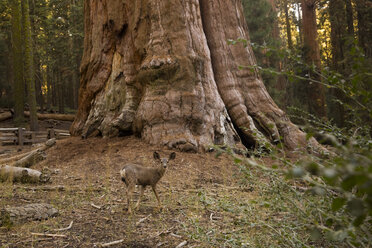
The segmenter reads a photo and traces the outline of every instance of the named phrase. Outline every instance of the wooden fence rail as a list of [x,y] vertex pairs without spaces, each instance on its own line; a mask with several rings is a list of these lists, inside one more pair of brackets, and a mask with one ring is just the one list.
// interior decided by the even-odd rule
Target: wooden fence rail
[[49,129],[46,131],[29,131],[24,128],[0,128],[0,140],[4,146],[4,144],[9,144],[20,145],[40,143],[44,142],[52,138],[61,139],[69,137],[70,135],[68,130],[53,129]]

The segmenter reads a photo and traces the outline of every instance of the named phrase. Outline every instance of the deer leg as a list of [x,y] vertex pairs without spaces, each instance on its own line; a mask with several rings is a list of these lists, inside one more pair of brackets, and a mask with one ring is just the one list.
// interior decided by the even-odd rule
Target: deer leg
[[131,211],[131,208],[130,203],[132,194],[134,189],[134,185],[128,185],[127,188],[127,200],[128,212],[130,215]]
[[145,187],[144,186],[140,186],[141,188],[140,194],[137,202],[135,206],[135,209],[138,209],[139,207],[140,202],[142,197],[143,196]]
[[159,197],[156,190],[156,186],[152,186],[152,189],[157,199],[158,203],[159,210],[161,207],[161,205]]

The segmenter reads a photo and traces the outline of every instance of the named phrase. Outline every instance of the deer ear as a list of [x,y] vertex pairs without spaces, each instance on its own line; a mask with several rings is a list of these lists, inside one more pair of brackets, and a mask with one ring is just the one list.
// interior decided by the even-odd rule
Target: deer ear
[[169,157],[169,160],[172,160],[176,158],[176,153],[174,152],[172,152]]
[[156,160],[160,160],[160,154],[159,156],[158,152],[155,151],[153,154],[154,159]]

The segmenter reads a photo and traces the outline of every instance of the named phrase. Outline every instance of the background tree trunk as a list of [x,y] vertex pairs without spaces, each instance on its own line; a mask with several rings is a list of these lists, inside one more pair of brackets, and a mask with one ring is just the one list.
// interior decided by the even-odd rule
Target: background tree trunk
[[292,49],[293,48],[293,44],[292,37],[290,21],[289,16],[288,4],[288,0],[283,0],[284,9],[285,15],[286,29],[287,39],[288,49]]
[[[347,70],[348,63],[346,62],[347,42],[348,34],[347,27],[349,30],[347,23],[348,23],[347,16],[345,0],[334,0],[329,2],[329,17],[331,25],[331,34],[332,56],[332,69],[345,75],[349,75],[350,71]],[[344,109],[342,105],[336,102],[330,101],[329,105],[330,109],[330,117],[340,126],[344,126],[344,120],[345,114]],[[343,93],[338,89],[331,89],[330,91],[332,99],[342,99]]]
[[22,24],[22,15],[21,0],[10,0],[11,5],[12,17],[12,49],[13,67],[14,91],[13,89],[14,97],[14,110],[15,114],[14,119],[14,123],[18,126],[24,123],[24,118],[23,114],[24,108],[24,90],[23,71],[22,48],[22,32],[21,28]]
[[[241,1],[232,0],[142,1],[110,1],[110,5],[107,1],[85,1],[85,48],[81,68],[81,86],[79,94],[79,109],[71,130],[72,134],[86,137],[98,129],[103,136],[115,136],[132,131],[150,144],[164,145],[186,151],[196,151],[210,144],[233,144],[239,141],[236,129],[247,146],[254,146],[266,140],[278,142],[282,136],[284,144],[292,150],[299,146],[305,147],[307,143],[305,134],[300,131],[276,105],[269,96],[257,72],[248,68],[238,69],[239,65],[254,66],[255,60],[250,45],[239,44],[232,46],[227,45],[227,39],[248,38],[247,26],[243,16]],[[317,147],[315,139],[310,139],[310,143]]]
[[372,58],[372,38],[371,40],[372,34],[372,2],[369,0],[357,0],[356,2],[355,0],[357,12],[358,25],[358,29],[359,45],[364,49],[365,53],[368,58]]
[[[306,62],[310,65],[315,65],[315,70],[320,71],[321,66],[319,45],[317,39],[316,9],[316,0],[302,0],[303,27],[304,39],[304,48],[305,58]],[[326,116],[326,109],[324,88],[321,84],[317,83],[307,82],[306,87],[307,97],[309,112],[321,118]],[[321,81],[321,77],[316,73],[312,73],[311,70],[307,73],[311,78]]]
[[36,104],[35,81],[34,69],[33,60],[32,39],[31,34],[31,28],[29,12],[29,5],[28,0],[22,0],[22,20],[24,32],[24,46],[25,76],[25,80],[27,87],[28,95],[28,99],[30,114],[30,129],[34,131],[38,129],[37,108]]

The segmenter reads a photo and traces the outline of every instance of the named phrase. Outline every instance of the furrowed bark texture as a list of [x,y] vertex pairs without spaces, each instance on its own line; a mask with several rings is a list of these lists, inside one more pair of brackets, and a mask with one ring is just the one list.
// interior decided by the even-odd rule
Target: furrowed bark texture
[[268,94],[257,72],[252,72],[248,69],[239,70],[238,65],[255,65],[255,59],[250,46],[245,47],[241,44],[233,46],[227,44],[227,39],[248,38],[248,32],[242,12],[241,2],[236,0],[218,0],[154,1],[146,0],[125,1],[85,1],[85,48],[81,68],[81,86],[79,94],[79,110],[71,129],[71,134],[86,137],[99,131],[103,136],[116,136],[127,133],[133,132],[151,144],[164,145],[186,151],[196,151],[210,144],[235,144],[240,141],[238,133],[246,144],[252,147],[263,140],[278,141],[282,135],[285,145],[292,149],[298,146],[304,147],[307,143],[304,135],[275,104]]

